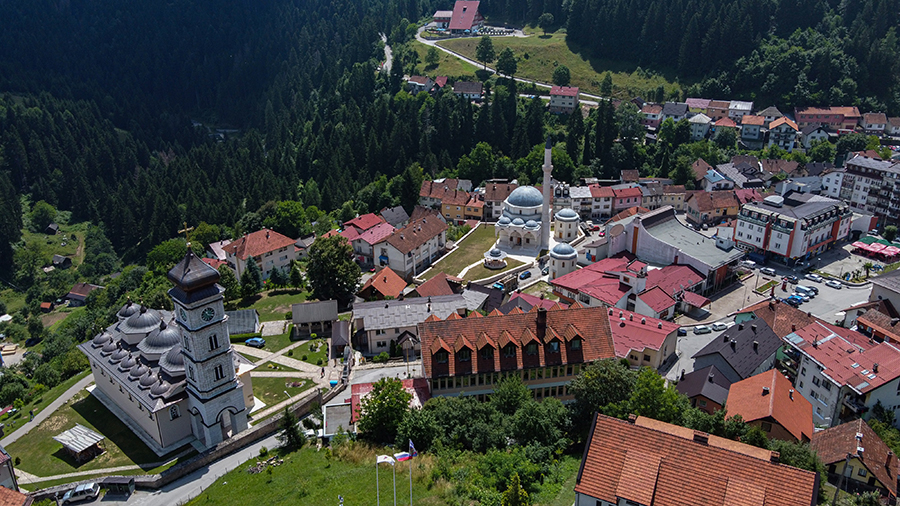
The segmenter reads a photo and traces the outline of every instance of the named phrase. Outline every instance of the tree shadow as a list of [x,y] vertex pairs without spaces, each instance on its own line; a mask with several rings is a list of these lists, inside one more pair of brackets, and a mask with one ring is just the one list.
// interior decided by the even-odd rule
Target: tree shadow
[[252,296],[242,298],[234,302],[237,308],[246,308],[253,305],[257,302],[262,299],[262,295],[257,294]]
[[488,80],[493,74],[493,73],[485,69],[480,69],[475,71],[476,78],[480,81],[484,82]]
[[554,36],[551,34],[541,34],[543,35],[538,35],[538,38],[543,39],[550,39]]
[[[631,61],[618,60],[606,57],[595,56],[589,49],[571,41],[569,37],[565,37],[565,44],[569,51],[578,56],[587,62],[593,70],[599,74],[609,71],[615,73],[620,73],[631,74],[641,65]],[[667,81],[671,83],[680,82],[683,87],[691,83],[698,76],[680,75],[672,68],[663,67],[648,65],[645,69],[650,70],[662,77]]]

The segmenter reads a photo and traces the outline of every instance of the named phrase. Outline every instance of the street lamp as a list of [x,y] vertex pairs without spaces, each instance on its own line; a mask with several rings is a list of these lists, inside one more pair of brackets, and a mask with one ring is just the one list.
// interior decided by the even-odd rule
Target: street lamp
[[286,390],[284,391],[283,391],[288,398],[289,402],[291,400],[291,396]]

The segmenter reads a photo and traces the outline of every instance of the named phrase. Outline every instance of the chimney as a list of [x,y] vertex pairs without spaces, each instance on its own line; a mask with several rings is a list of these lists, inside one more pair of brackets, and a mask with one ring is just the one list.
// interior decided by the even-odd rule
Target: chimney
[[738,330],[741,331],[744,329],[744,324],[742,323],[741,322],[738,326]]
[[736,341],[732,339],[730,342],[730,343],[732,350],[735,350],[736,348]]
[[758,347],[759,345],[758,341],[754,340],[753,343],[753,349],[754,351],[758,351]]
[[629,321],[633,321],[634,317],[633,319],[634,315],[632,314],[630,314],[629,317]]
[[685,376],[685,369],[682,369],[680,376],[680,380],[683,380]]
[[613,314],[613,310],[611,307],[609,310],[609,315],[612,316]]
[[726,344],[729,340],[729,336],[727,334],[723,334],[722,336],[724,340],[724,341]]
[[769,395],[770,391],[770,388],[768,387],[763,387],[762,390],[762,395],[764,396]]
[[752,326],[751,324],[751,329],[754,334],[757,332],[757,326],[758,325],[754,324]]
[[662,329],[662,322],[658,322],[658,329]]
[[879,364],[878,363],[874,363],[873,365],[872,372],[874,373],[878,373]]
[[796,331],[796,326],[797,325],[793,324],[791,326],[791,331],[794,332]]
[[703,445],[708,445],[709,441],[709,434],[701,431],[694,431],[693,436],[693,441],[694,441]]
[[888,451],[886,458],[885,464],[885,468],[889,470],[890,472],[890,467],[892,464],[893,457],[893,453],[892,451]]
[[624,315],[623,311],[620,311],[619,313],[619,317],[622,318],[624,317]]
[[714,376],[716,376],[712,373],[711,372],[708,376],[708,382],[713,383],[714,383]]
[[679,258],[678,254],[676,254],[672,263],[677,266]]
[[793,395],[794,391],[793,389],[789,389],[789,397],[792,401],[793,399]]
[[776,451],[771,451],[770,460],[770,462],[774,464],[778,464],[780,461],[780,453]]
[[637,415],[633,414],[629,414],[628,418],[628,422],[633,425],[636,421],[637,417]]
[[538,308],[536,323],[537,337],[539,341],[543,342],[546,334],[547,318],[547,310],[542,307]]
[[641,320],[641,324],[644,325],[646,324],[646,318],[642,317]]

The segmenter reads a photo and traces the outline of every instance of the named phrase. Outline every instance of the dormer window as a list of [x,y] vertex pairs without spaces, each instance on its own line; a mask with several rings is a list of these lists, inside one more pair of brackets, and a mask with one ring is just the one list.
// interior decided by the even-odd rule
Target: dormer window
[[[516,348],[513,344],[509,344],[503,348],[504,356],[504,357],[509,358],[514,358],[516,355]],[[898,391],[900,391],[900,386],[898,386]]]
[[560,349],[560,345],[559,341],[555,340],[549,343],[549,349],[551,353],[559,353]]
[[459,360],[463,362],[467,362],[471,360],[471,350],[470,350],[466,348],[462,348],[457,354]]
[[448,362],[448,354],[446,351],[442,350],[435,353],[434,358],[435,358],[435,362],[440,364],[444,364]]
[[537,344],[533,342],[528,344],[527,344],[525,348],[525,353],[528,355],[536,355],[537,353]]
[[576,338],[571,341],[571,349],[574,350],[581,350],[582,344],[581,339]]

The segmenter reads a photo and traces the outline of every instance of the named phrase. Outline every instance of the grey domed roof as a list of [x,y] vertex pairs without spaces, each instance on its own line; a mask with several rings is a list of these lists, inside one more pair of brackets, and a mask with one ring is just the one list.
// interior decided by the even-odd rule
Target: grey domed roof
[[132,369],[138,363],[137,359],[134,355],[129,352],[127,357],[119,366],[119,370],[126,371]]
[[118,349],[117,345],[114,341],[110,340],[109,342],[105,343],[101,349],[101,355],[107,355],[111,354]]
[[163,395],[167,393],[172,386],[166,381],[160,378],[158,383],[157,383],[151,387],[151,395],[158,397]]
[[139,385],[144,388],[152,387],[157,381],[157,376],[153,375],[149,368],[146,373],[140,378]]
[[180,333],[177,325],[171,324],[167,325],[165,321],[161,321],[159,325],[159,331],[150,335],[138,344],[138,348],[142,353],[152,355],[161,354],[172,347],[180,343],[181,339]]
[[510,204],[519,207],[534,207],[541,206],[543,202],[543,197],[540,191],[538,191],[534,186],[520,186],[511,192],[506,201]]
[[219,280],[220,276],[218,271],[207,264],[194,254],[189,244],[184,258],[168,272],[167,278],[179,288],[185,292],[190,292],[214,284]]
[[99,334],[93,338],[92,343],[93,347],[101,347],[108,343],[112,341],[112,336],[109,332],[105,331]]
[[127,303],[120,309],[117,315],[122,318],[127,318],[138,312],[139,305],[135,304],[129,299]]
[[564,243],[560,243],[552,248],[551,252],[551,256],[562,259],[566,259],[570,257],[577,256],[577,252],[571,245]]
[[510,224],[511,221],[509,217],[505,216],[501,216],[499,220],[498,219],[498,224],[502,225],[506,225]]
[[144,333],[148,333],[154,330],[160,323],[161,319],[156,311],[141,305],[139,310],[130,316],[124,321],[125,325],[122,331],[129,334]]
[[502,251],[497,248],[492,248],[494,249],[490,250],[490,256],[493,257],[501,257],[502,255]]
[[179,345],[176,345],[160,358],[159,363],[161,369],[173,376],[183,375],[184,367],[184,358],[181,352],[183,348]]
[[525,228],[532,229],[538,228],[539,226],[538,222],[534,220],[528,220],[525,224]]
[[569,208],[565,208],[560,210],[560,211],[556,213],[556,218],[565,221],[574,220],[579,218],[578,214],[573,210]]
[[120,347],[111,355],[110,360],[113,363],[119,362],[130,356],[128,351]]
[[519,226],[523,226],[525,222],[524,221],[522,218],[516,218],[512,221],[512,225]]
[[142,363],[138,362],[129,372],[129,378],[134,379],[138,379],[146,374],[150,371],[148,367]]

